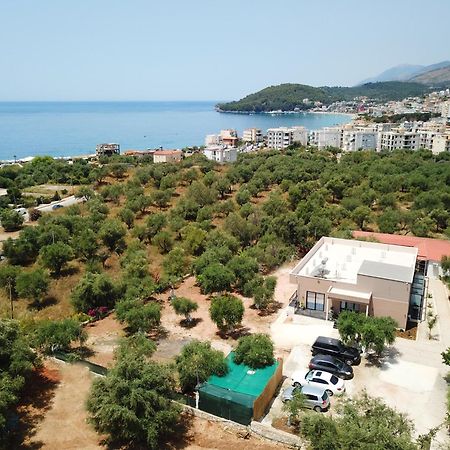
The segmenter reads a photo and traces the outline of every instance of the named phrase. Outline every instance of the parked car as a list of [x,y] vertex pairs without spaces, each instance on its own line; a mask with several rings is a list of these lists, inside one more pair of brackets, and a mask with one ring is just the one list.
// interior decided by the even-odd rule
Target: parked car
[[303,372],[299,371],[292,374],[293,386],[313,386],[325,390],[330,397],[334,395],[342,395],[345,391],[345,381],[335,375],[325,371],[317,370],[309,370],[311,371]]
[[361,361],[361,355],[360,351],[356,348],[344,345],[340,340],[322,336],[319,336],[316,340],[312,346],[312,355],[314,356],[318,354],[327,354],[336,357],[344,362],[349,365],[358,365]]
[[64,207],[64,206],[60,204],[56,204],[52,206],[53,211],[54,210],[59,209]]
[[293,399],[294,395],[297,390],[304,394],[305,398],[305,407],[313,410],[317,412],[321,412],[325,411],[329,408],[330,404],[330,400],[327,392],[320,388],[312,386],[290,386],[285,389],[282,394],[281,399],[284,403],[289,401]]
[[310,370],[320,370],[328,372],[333,374],[341,378],[345,379],[349,379],[353,378],[353,371],[352,367],[347,364],[334,356],[320,354],[315,356],[310,360],[309,367]]

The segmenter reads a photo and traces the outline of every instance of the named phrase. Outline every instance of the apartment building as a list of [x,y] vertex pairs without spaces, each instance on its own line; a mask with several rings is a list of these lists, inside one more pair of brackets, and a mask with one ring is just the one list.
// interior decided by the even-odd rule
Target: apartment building
[[324,149],[330,147],[341,148],[342,142],[342,135],[343,131],[342,127],[325,127],[325,128],[318,130],[317,145],[319,149]]
[[205,136],[205,145],[206,147],[211,146],[221,145],[221,140],[220,135],[216,134],[210,134]]
[[295,299],[296,307],[304,313],[319,318],[328,319],[330,312],[337,313],[346,310],[354,311],[371,316],[389,316],[396,320],[400,328],[404,328],[415,310],[415,317],[418,318],[417,309],[421,310],[425,293],[425,282],[423,274],[419,274],[416,269],[418,248],[395,245],[391,245],[362,241],[322,237],[294,268],[290,274],[290,282],[296,286],[296,290],[292,298]]
[[450,152],[450,132],[448,132],[448,133],[435,136],[433,140],[433,144],[431,148],[433,154],[438,154],[442,152]]
[[277,149],[282,149],[286,148],[294,143],[298,143],[302,145],[308,145],[308,132],[306,128],[298,126],[299,127],[287,127],[271,128],[267,130],[267,147]]
[[99,156],[111,156],[115,154],[120,154],[120,145],[116,143],[105,143],[101,144],[96,145],[96,155]]
[[237,159],[237,149],[232,147],[228,147],[219,145],[215,146],[206,147],[203,151],[203,153],[207,159],[221,163],[226,163],[235,162]]
[[244,129],[242,139],[244,142],[251,143],[259,143],[263,142],[263,137],[262,130],[257,128],[250,128],[245,130]]
[[348,152],[362,150],[367,150],[369,149],[376,150],[378,142],[378,137],[379,133],[375,129],[371,128],[360,128],[356,129],[344,129],[342,135],[342,141],[341,146],[342,150]]
[[399,128],[386,132],[382,132],[379,139],[378,144],[377,150],[382,151],[390,151],[399,149],[418,150],[420,142],[420,137],[418,132],[414,130],[410,130]]
[[448,122],[450,122],[450,101],[446,101],[448,102],[443,102],[441,106],[441,117],[445,119]]

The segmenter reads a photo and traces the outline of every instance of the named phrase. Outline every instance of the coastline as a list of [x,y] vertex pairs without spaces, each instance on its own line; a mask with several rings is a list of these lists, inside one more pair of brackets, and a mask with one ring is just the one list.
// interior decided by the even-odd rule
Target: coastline
[[256,112],[254,111],[235,111],[216,109],[216,112],[220,113],[229,114],[257,115],[291,115],[312,114],[335,115],[340,115],[349,116],[355,118],[359,115],[356,113],[343,112],[327,111],[307,110],[295,111],[261,111]]
[[36,156],[49,156],[59,160],[82,158],[95,152],[95,145],[102,142],[119,142],[122,151],[164,147],[169,149],[203,145],[206,135],[216,133],[222,129],[232,128],[241,133],[248,128],[259,128],[263,130],[280,126],[304,126],[309,129],[315,129],[347,123],[352,120],[352,115],[325,111],[300,111],[261,113],[241,113],[219,114],[213,103],[176,102],[170,105],[157,103],[62,103],[22,103],[0,104],[0,133],[2,137],[0,144],[0,161],[4,164],[9,164],[25,162]]

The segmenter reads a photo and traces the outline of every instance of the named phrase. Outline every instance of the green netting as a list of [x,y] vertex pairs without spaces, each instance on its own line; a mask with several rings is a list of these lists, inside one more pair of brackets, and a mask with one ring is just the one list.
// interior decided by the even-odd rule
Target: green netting
[[246,425],[250,424],[253,416],[253,405],[255,397],[248,395],[238,393],[205,383],[204,385],[199,388],[199,408],[202,410],[223,418],[237,422]]
[[238,365],[234,363],[234,354],[232,351],[227,357],[227,363],[230,371],[224,377],[212,376],[198,389],[199,393],[199,408],[204,411],[242,424],[247,425],[251,422],[253,415],[253,406],[255,401],[263,391],[279,365],[278,361],[272,366],[261,369],[253,370],[244,365]]
[[244,364],[238,365],[234,363],[234,352],[231,352],[226,358],[228,363],[229,371],[224,377],[212,376],[208,379],[207,383],[218,387],[224,388],[225,390],[243,394],[250,395],[256,398],[260,395],[278,367],[279,363],[275,362],[272,366],[254,370]]

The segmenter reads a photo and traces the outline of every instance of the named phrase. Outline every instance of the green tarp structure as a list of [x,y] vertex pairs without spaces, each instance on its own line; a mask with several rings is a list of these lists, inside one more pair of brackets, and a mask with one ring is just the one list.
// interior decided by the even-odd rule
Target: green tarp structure
[[224,377],[212,376],[203,384],[198,388],[199,396],[199,408],[204,411],[246,425],[250,424],[253,416],[253,405],[255,400],[261,395],[270,379],[274,374],[279,364],[277,361],[271,366],[255,370],[243,364],[239,365],[234,362],[234,352],[231,352],[226,358],[229,368],[229,372]]

